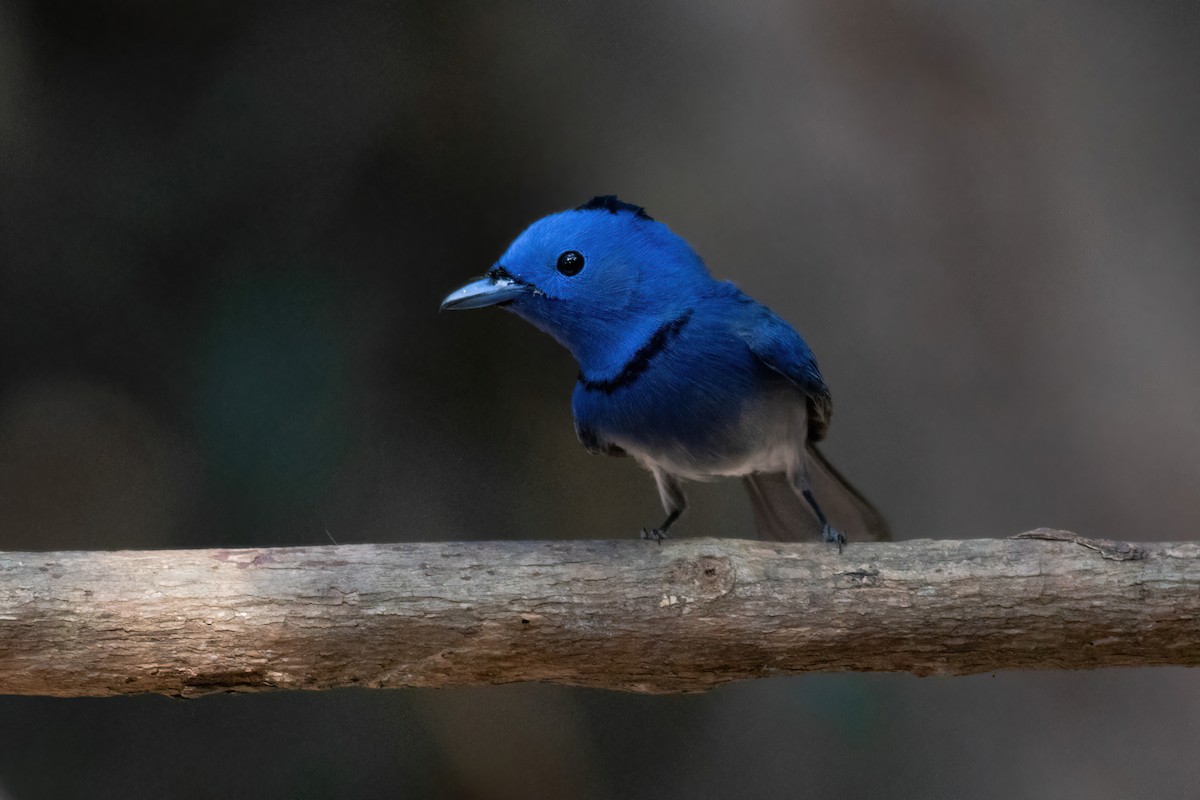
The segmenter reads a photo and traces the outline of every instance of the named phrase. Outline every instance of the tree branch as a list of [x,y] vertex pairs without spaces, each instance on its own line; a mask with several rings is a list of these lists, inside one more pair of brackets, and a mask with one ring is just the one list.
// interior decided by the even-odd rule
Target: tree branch
[[1128,545],[1042,529],[1011,540],[929,541],[848,545],[840,555],[831,545],[717,540],[434,543],[228,550],[0,553],[0,693],[75,696],[155,692],[179,696],[276,688],[452,686],[538,681],[648,692],[695,691],[738,679],[813,671],[904,671],[926,676],[1003,670],[1200,664],[1200,543]]

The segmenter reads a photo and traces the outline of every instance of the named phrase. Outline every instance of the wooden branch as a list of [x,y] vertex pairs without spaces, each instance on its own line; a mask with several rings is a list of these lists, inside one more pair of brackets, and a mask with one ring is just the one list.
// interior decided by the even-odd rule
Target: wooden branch
[[731,540],[428,543],[232,550],[0,553],[0,693],[75,696],[155,692],[179,696],[276,688],[451,686],[538,681],[648,692],[693,691],[751,677],[814,671],[905,671],[923,675],[1017,669],[1200,664],[1200,543],[1127,545],[1042,529],[1012,540],[924,541],[848,545],[842,553],[827,545]]

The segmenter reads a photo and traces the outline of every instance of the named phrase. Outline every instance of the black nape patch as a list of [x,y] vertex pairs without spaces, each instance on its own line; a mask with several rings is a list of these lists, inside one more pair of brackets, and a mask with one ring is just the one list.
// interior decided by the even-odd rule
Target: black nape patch
[[654,219],[648,215],[643,207],[624,202],[614,195],[607,195],[603,196],[596,196],[586,203],[577,207],[576,211],[595,210],[602,210],[615,214],[621,212],[629,212],[634,214],[637,218],[651,221]]

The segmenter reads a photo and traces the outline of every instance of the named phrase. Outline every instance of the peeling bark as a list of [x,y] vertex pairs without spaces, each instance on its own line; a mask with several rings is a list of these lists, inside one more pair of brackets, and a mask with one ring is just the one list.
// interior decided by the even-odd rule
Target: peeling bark
[[923,675],[1006,670],[1200,664],[1200,542],[1130,545],[1042,529],[1012,539],[851,544],[840,554],[831,546],[738,540],[511,542],[437,543],[226,550],[0,553],[0,694],[83,696],[154,692],[177,696],[284,688],[452,686],[538,681],[646,692],[697,691],[739,679],[815,671],[903,671]]

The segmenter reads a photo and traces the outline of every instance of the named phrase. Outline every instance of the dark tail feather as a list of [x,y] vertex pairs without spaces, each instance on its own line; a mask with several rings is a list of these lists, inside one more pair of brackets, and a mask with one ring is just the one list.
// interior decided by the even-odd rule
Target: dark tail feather
[[[813,494],[833,526],[844,533],[850,541],[891,540],[890,529],[880,512],[860,493],[810,444],[806,449]],[[782,473],[757,473],[745,477],[744,481],[752,502],[757,530],[761,538],[779,541],[822,540],[822,528],[808,504],[793,488],[786,475]]]
[[761,539],[778,541],[822,540],[822,527],[805,501],[793,490],[785,473],[754,473],[743,477],[744,483],[752,503],[756,529]]
[[806,447],[809,468],[815,497],[834,526],[846,534],[851,541],[888,541],[892,539],[890,528],[882,514],[826,460],[817,448],[810,443]]

